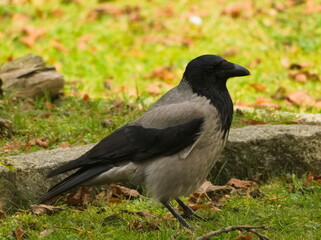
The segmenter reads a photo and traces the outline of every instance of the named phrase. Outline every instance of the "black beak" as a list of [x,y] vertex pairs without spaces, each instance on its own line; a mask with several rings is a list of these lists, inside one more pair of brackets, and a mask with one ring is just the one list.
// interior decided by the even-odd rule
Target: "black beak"
[[244,67],[237,64],[232,64],[234,65],[234,69],[232,70],[233,74],[232,76],[234,77],[241,76],[245,76],[250,75],[249,69],[248,71],[245,67]]

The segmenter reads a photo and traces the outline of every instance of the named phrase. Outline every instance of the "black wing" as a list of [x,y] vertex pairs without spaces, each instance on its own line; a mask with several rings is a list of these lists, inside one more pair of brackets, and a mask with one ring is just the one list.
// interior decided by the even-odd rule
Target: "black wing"
[[52,171],[47,177],[51,177],[70,170],[78,168],[95,166],[100,165],[112,165],[124,161],[141,161],[152,157],[165,156],[176,153],[188,146],[194,143],[201,130],[203,119],[199,118],[181,125],[161,129],[151,128],[147,128],[137,125],[125,126],[119,129],[105,138],[90,150],[79,158],[75,160],[71,161]]
[[39,202],[43,202],[52,198],[112,168],[114,164],[124,161],[133,161],[133,162],[146,160],[153,157],[170,155],[176,153],[195,142],[201,130],[203,119],[196,119],[181,125],[161,129],[151,128],[146,128],[137,125],[125,126],[116,131],[105,138],[89,151],[76,160],[71,161],[52,171],[47,177],[51,177],[74,169],[78,170],[51,188],[45,195],[40,198]]

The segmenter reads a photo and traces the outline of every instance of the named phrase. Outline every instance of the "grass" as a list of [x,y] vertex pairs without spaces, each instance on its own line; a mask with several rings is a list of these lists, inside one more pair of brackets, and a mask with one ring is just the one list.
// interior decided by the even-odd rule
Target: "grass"
[[[94,17],[93,9],[101,6],[98,1],[69,1],[39,0],[13,4],[0,4],[0,65],[30,52],[42,56],[49,65],[54,65],[65,78],[64,97],[52,102],[47,96],[34,100],[17,100],[6,95],[0,99],[0,117],[12,121],[14,133],[0,136],[0,157],[41,150],[44,146],[34,145],[27,147],[30,140],[45,137],[49,149],[86,144],[96,142],[119,127],[139,117],[163,93],[178,83],[188,61],[197,56],[209,53],[225,56],[229,60],[248,67],[252,73],[250,77],[233,79],[227,84],[235,104],[257,105],[258,99],[267,99],[269,103],[279,104],[284,111],[321,113],[315,106],[295,106],[282,99],[277,100],[271,98],[279,87],[284,87],[286,94],[303,88],[316,100],[320,99],[321,86],[320,81],[309,80],[304,83],[289,78],[289,69],[283,67],[281,61],[286,56],[291,63],[308,62],[312,65],[306,69],[321,76],[321,60],[317,53],[321,51],[321,19],[317,13],[304,14],[305,4],[284,7],[288,1],[280,1],[281,10],[277,12],[271,0],[256,1],[248,10],[240,10],[240,16],[235,18],[220,13],[226,6],[237,1],[209,1],[181,0],[170,2],[160,0],[146,1],[106,1],[108,14]],[[30,239],[38,239],[44,230],[53,230],[43,239],[193,239],[209,231],[231,225],[241,224],[266,225],[270,229],[264,233],[272,239],[320,239],[320,197],[321,189],[319,185],[307,186],[303,180],[294,177],[290,183],[276,177],[261,185],[260,190],[266,197],[257,199],[234,195],[224,200],[226,206],[215,212],[199,210],[201,215],[214,218],[211,222],[190,221],[195,228],[194,232],[180,228],[176,221],[164,220],[170,214],[163,208],[149,199],[141,198],[115,204],[97,203],[90,205],[83,211],[70,207],[51,216],[37,216],[24,209],[0,220],[0,238],[15,239],[12,233],[18,226],[24,230]],[[233,127],[240,127],[249,124],[266,123],[270,124],[291,123],[293,119],[281,116],[272,109],[264,113],[260,112],[235,114]],[[123,213],[122,209],[153,212],[160,216],[145,219]],[[170,73],[170,78],[153,74],[154,70],[164,66]],[[43,32],[34,43],[26,44],[24,38],[34,35],[39,30]],[[234,239],[238,234],[234,232],[220,235],[211,239]],[[195,25],[189,20],[189,16],[199,16],[202,20],[202,25]],[[160,230],[149,230],[149,222],[160,223]],[[116,213],[121,217],[112,222],[105,218]],[[156,85],[160,92],[156,94],[147,87]],[[257,83],[264,85],[263,91],[252,87]],[[142,230],[135,229],[142,222]],[[284,197],[277,200],[267,200],[276,197]],[[88,101],[83,95],[91,96]]]
[[[261,185],[260,190],[265,196],[261,198],[253,198],[243,195],[234,194],[223,200],[224,206],[220,207],[221,211],[198,210],[197,213],[212,220],[205,222],[194,220],[188,220],[196,230],[192,231],[180,228],[177,221],[167,218],[171,215],[166,209],[146,198],[140,198],[132,200],[125,200],[121,203],[111,203],[97,202],[88,206],[85,210],[81,210],[63,205],[66,209],[52,215],[37,216],[25,210],[1,220],[0,235],[4,239],[12,239],[11,232],[18,227],[24,230],[30,239],[38,239],[42,231],[50,231],[43,239],[147,239],[194,239],[208,232],[232,225],[264,225],[269,227],[268,231],[258,231],[272,239],[288,240],[293,239],[303,240],[307,239],[316,240],[321,238],[320,224],[321,220],[320,212],[321,208],[320,202],[321,186],[315,184],[307,185],[304,180],[293,176],[286,178],[274,178]],[[131,211],[147,211],[157,215],[153,217],[140,217],[121,212],[125,209]],[[236,231],[225,234],[221,234],[210,239],[234,239],[239,235]],[[152,228],[156,226],[160,227],[158,231]]]
[[[169,85],[160,89],[162,93],[178,83],[188,61],[197,56],[208,53],[226,56],[231,61],[247,66],[252,73],[251,77],[234,79],[229,82],[228,86],[235,103],[255,104],[258,98],[265,98],[281,105],[282,110],[320,112],[321,110],[312,106],[304,106],[296,107],[288,104],[283,100],[272,100],[271,97],[281,85],[289,93],[301,89],[306,89],[308,94],[317,99],[320,98],[321,86],[318,81],[297,82],[289,78],[289,70],[282,66],[281,61],[284,57],[288,57],[290,63],[310,62],[311,66],[306,70],[321,74],[321,61],[317,53],[321,51],[320,29],[321,21],[317,13],[303,14],[306,7],[303,2],[287,7],[288,1],[281,1],[276,4],[269,0],[257,1],[247,9],[244,4],[238,7],[239,17],[232,17],[228,14],[220,14],[227,5],[238,1],[222,1],[215,4],[209,1],[180,0],[173,3],[160,0],[148,1],[116,1],[106,2],[105,9],[108,13],[97,16],[93,10],[101,5],[96,1],[46,1],[41,0],[23,4],[0,5],[0,53],[0,64],[31,52],[42,56],[48,64],[54,65],[64,76],[67,82],[66,93],[104,98],[111,94],[104,84],[107,78],[110,82],[112,92],[117,90],[121,85],[126,94],[145,96],[149,94],[146,87],[162,79],[148,75],[155,69],[162,66],[170,66],[174,77],[164,81]],[[33,44],[25,45],[24,38],[34,34],[35,30],[29,30],[30,34],[26,34],[26,27],[44,30]],[[202,20],[201,25],[195,25],[188,18],[192,16],[199,16]],[[265,85],[265,90],[259,92],[252,87],[255,82]]]

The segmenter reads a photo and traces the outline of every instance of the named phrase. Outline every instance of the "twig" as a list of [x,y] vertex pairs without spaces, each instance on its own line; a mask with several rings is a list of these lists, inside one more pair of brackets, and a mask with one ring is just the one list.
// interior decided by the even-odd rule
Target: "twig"
[[255,234],[262,240],[270,240],[269,238],[257,232],[255,229],[262,229],[266,230],[268,229],[264,226],[255,226],[241,225],[237,225],[235,226],[230,226],[214,231],[208,233],[196,239],[197,240],[205,240],[210,238],[215,235],[221,234],[222,233],[226,233],[232,231],[238,230],[243,231],[247,231],[251,232]]

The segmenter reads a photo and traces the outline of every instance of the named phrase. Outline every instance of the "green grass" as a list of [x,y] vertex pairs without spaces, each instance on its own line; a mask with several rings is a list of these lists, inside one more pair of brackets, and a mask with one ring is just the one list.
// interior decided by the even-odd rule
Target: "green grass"
[[[112,91],[123,85],[125,94],[133,94],[137,87],[139,97],[148,94],[145,87],[160,79],[146,76],[155,68],[166,65],[172,67],[175,79],[166,81],[171,86],[177,85],[188,61],[197,56],[208,53],[223,55],[229,52],[228,60],[250,67],[251,77],[234,79],[227,83],[235,103],[254,104],[258,97],[270,98],[280,86],[285,87],[287,93],[300,89],[306,89],[308,93],[316,99],[320,98],[321,86],[318,81],[309,80],[305,83],[296,82],[288,77],[289,70],[280,65],[282,58],[287,57],[291,63],[309,62],[313,65],[307,69],[321,75],[321,60],[317,53],[321,51],[321,20],[318,13],[304,14],[305,6],[304,2],[293,6],[287,6],[288,1],[278,1],[283,7],[283,11],[277,11],[271,6],[274,1],[268,0],[256,1],[249,10],[240,10],[241,17],[236,18],[221,14],[222,9],[234,1],[225,1],[214,3],[209,1],[181,0],[172,3],[160,0],[150,1],[106,1],[108,11],[127,8],[127,13],[119,14],[104,14],[96,18],[89,17],[94,9],[101,5],[96,1],[56,1],[52,0],[10,5],[0,5],[0,63],[4,63],[9,59],[16,58],[31,52],[40,55],[50,64],[57,66],[59,71],[65,76],[67,82],[66,93],[88,94],[95,97],[105,97],[110,95],[110,91],[104,87],[105,79],[111,79]],[[24,36],[23,29],[27,26],[44,29],[46,33],[42,36],[30,48],[21,42]],[[321,110],[313,107],[295,107],[282,100],[271,100],[272,102],[280,104],[283,110],[320,112]],[[195,25],[188,20],[191,15],[200,16],[203,20],[201,25]],[[266,90],[260,93],[249,85],[255,83],[265,84]],[[85,49],[79,47],[79,38],[88,36]],[[261,64],[250,64],[256,59],[261,59]],[[162,93],[170,87],[162,87]],[[57,41],[62,47],[55,48]]]
[[[223,200],[226,206],[220,207],[221,211],[198,210],[197,213],[212,220],[205,222],[194,220],[188,220],[196,230],[192,231],[181,228],[176,220],[165,218],[171,215],[165,208],[149,199],[141,198],[130,200],[125,200],[121,203],[113,203],[95,202],[82,211],[63,205],[66,209],[52,215],[36,216],[24,210],[1,220],[0,236],[6,239],[11,239],[10,234],[17,227],[23,228],[30,239],[38,239],[40,233],[46,230],[54,230],[43,239],[165,239],[193,239],[208,232],[232,225],[263,225],[268,227],[268,231],[258,230],[263,234],[268,236],[272,239],[288,240],[293,239],[303,240],[307,239],[316,240],[321,238],[321,217],[319,213],[321,209],[320,199],[321,185],[306,185],[304,181],[290,175],[291,182],[278,178],[272,179],[260,187],[260,191],[266,196],[262,198],[247,198],[243,195],[232,194],[230,198]],[[154,217],[139,217],[122,212],[122,210],[137,211],[147,211],[158,215]],[[210,239],[233,239],[238,236],[237,231],[225,234],[221,234]],[[149,226],[154,223],[161,228],[153,231]],[[138,230],[136,225],[143,225],[142,229]],[[113,218],[107,218],[114,214],[118,216]],[[279,197],[277,200],[273,199]]]
[[[0,117],[13,121],[13,135],[0,136],[0,157],[41,150],[41,146],[33,145],[29,150],[24,148],[30,140],[45,137],[51,149],[67,144],[72,146],[97,142],[112,131],[140,116],[160,96],[151,94],[147,86],[160,84],[161,94],[178,83],[189,60],[203,54],[231,55],[226,59],[248,67],[252,76],[233,79],[227,83],[234,103],[254,104],[258,98],[267,98],[273,103],[280,104],[282,111],[321,113],[320,108],[288,105],[285,100],[270,100],[272,96],[281,85],[288,93],[305,88],[308,94],[319,100],[321,89],[321,82],[309,80],[305,83],[295,82],[288,77],[289,71],[281,65],[282,58],[287,57],[291,63],[308,62],[313,63],[307,70],[321,74],[321,61],[318,53],[321,49],[321,19],[318,13],[304,14],[305,4],[287,7],[273,15],[272,0],[256,1],[251,10],[241,10],[241,17],[237,18],[221,14],[221,10],[234,1],[212,1],[181,0],[170,2],[160,0],[148,1],[108,1],[108,9],[129,7],[126,14],[106,14],[94,19],[89,19],[89,14],[100,4],[96,1],[45,1],[39,0],[22,4],[0,5],[0,65],[30,52],[42,56],[49,65],[55,65],[66,81],[63,97],[53,102],[46,97],[34,100],[18,101],[7,95],[0,99]],[[321,239],[320,222],[320,186],[305,186],[304,181],[295,178],[294,184],[289,184],[279,179],[272,179],[259,188],[266,196],[261,199],[249,199],[233,194],[230,199],[226,199],[222,211],[212,212],[199,209],[200,215],[214,218],[208,223],[192,221],[195,232],[180,228],[177,222],[163,219],[170,215],[164,208],[148,199],[142,198],[117,204],[94,203],[83,211],[70,207],[51,216],[36,216],[24,209],[0,220],[0,238],[15,239],[11,233],[18,226],[25,230],[30,239],[38,239],[41,232],[50,229],[54,230],[43,239],[193,239],[207,232],[230,225],[241,224],[265,225],[269,227],[269,231],[260,231],[273,239]],[[243,127],[249,119],[271,124],[292,123],[293,118],[280,116],[278,112],[271,111],[235,114],[233,127]],[[46,33],[28,48],[23,42],[25,26],[44,29]],[[170,66],[175,79],[163,79],[151,75],[152,70],[162,66]],[[153,212],[160,216],[145,219],[123,213],[122,209]],[[187,17],[192,15],[200,16],[204,22],[199,26],[192,24]],[[237,232],[222,234],[211,239],[235,239]],[[250,87],[254,83],[261,83],[267,88],[262,93]],[[148,230],[148,222],[160,222],[160,230]],[[10,152],[4,151],[6,145],[15,141],[19,144]],[[107,221],[106,217],[116,213],[122,218],[113,222]],[[84,50],[79,47],[79,38],[88,36]],[[133,227],[136,220],[146,227],[140,232]],[[82,99],[85,93],[91,97],[87,102]],[[253,59],[260,59],[261,64],[253,64]],[[274,197],[285,197],[278,200],[265,200]],[[105,80],[110,82],[111,88],[106,87]],[[110,122],[102,124],[106,119]],[[280,1],[284,4],[289,1]]]

